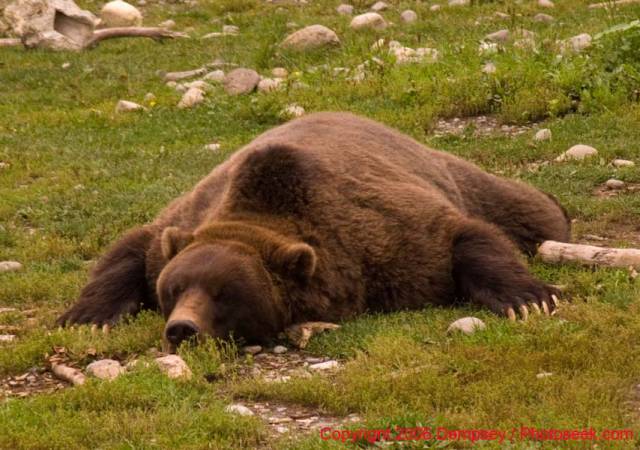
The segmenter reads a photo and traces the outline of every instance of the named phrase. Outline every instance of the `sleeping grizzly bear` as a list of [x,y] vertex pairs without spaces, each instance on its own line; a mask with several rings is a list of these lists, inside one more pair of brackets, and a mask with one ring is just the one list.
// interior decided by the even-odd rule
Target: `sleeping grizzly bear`
[[568,241],[571,229],[565,211],[551,196],[525,184],[491,175],[455,156],[426,148],[414,140],[379,123],[347,113],[324,112],[306,116],[266,132],[217,167],[190,192],[173,201],[152,223],[130,231],[100,259],[78,301],[58,319],[60,324],[111,324],[144,308],[159,308],[166,319],[165,338],[174,345],[191,336],[233,337],[260,342],[294,323],[306,321],[338,321],[364,312],[422,308],[426,305],[448,305],[457,300],[469,301],[515,319],[515,312],[526,318],[529,307],[548,314],[555,306],[554,289],[531,276],[516,250],[532,255],[544,240]]

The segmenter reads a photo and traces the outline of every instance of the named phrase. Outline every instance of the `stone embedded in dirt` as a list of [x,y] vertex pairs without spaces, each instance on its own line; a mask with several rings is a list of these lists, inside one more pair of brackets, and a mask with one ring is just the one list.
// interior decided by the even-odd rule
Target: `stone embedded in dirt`
[[582,160],[588,157],[595,156],[598,152],[596,149],[590,146],[582,144],[578,144],[573,146],[568,150],[555,159],[556,161],[575,160]]
[[226,75],[224,81],[224,87],[226,92],[230,95],[241,95],[253,92],[256,88],[260,80],[260,75],[252,69],[240,68],[233,70]]
[[257,88],[259,92],[271,92],[277,90],[282,84],[282,79],[276,78],[263,78],[258,84]]
[[142,15],[140,11],[132,5],[122,0],[114,0],[105,4],[101,10],[100,15],[102,22],[101,24],[106,27],[125,27],[140,26],[142,23]]
[[276,346],[272,350],[274,354],[283,354],[287,352],[288,351],[287,347],[280,345]]
[[434,12],[437,11],[441,9],[441,5],[437,4],[433,4],[435,5],[432,5],[429,9]]
[[334,31],[322,25],[316,24],[301,29],[287,36],[281,45],[282,48],[299,51],[303,51],[312,50],[329,46],[340,45],[340,40]]
[[550,377],[553,375],[551,372],[541,372],[535,375],[537,379],[542,379]]
[[610,179],[605,182],[605,186],[610,190],[619,190],[624,189],[626,185],[623,181],[615,179]]
[[448,5],[451,6],[466,6],[470,4],[470,0],[449,0]]
[[386,2],[382,1],[379,1],[372,5],[370,9],[374,12],[380,12],[388,9],[390,7],[389,6]]
[[495,64],[492,62],[488,62],[483,65],[481,72],[489,75],[494,74],[497,72],[497,68]]
[[418,17],[417,13],[415,11],[411,10],[406,10],[402,12],[400,16],[402,20],[406,23],[412,23],[417,21]]
[[91,362],[86,368],[86,373],[100,379],[112,380],[116,378],[121,374],[125,373],[126,369],[119,363],[121,362],[111,359],[105,359]]
[[170,29],[176,26],[176,22],[174,20],[168,19],[170,20],[166,20],[158,24],[159,27]]
[[485,39],[492,42],[500,43],[504,43],[508,41],[510,36],[510,33],[508,29],[503,29],[492,33],[491,33],[485,36]]
[[242,349],[245,354],[248,354],[255,355],[261,352],[262,352],[262,347],[259,345],[255,345],[251,346],[246,346]]
[[220,151],[221,145],[218,143],[212,143],[205,145],[204,149],[213,152],[217,152],[219,149]]
[[538,6],[544,8],[554,8],[555,6],[555,4],[550,0],[538,0]]
[[198,87],[189,87],[182,97],[177,106],[178,108],[183,109],[190,108],[195,106],[203,102],[205,95],[205,91]]
[[353,14],[354,8],[352,5],[346,4],[340,4],[336,9],[337,13],[343,15],[349,15],[349,16]]
[[210,82],[213,82],[220,83],[224,81],[225,75],[224,71],[219,69],[210,72],[205,75],[204,74],[203,80]]
[[273,69],[272,69],[271,73],[274,77],[283,79],[288,77],[289,73],[288,73],[287,69],[281,67],[277,67]]
[[622,167],[631,167],[635,166],[635,163],[633,161],[621,159],[614,159],[612,163],[614,166],[619,168]]
[[534,136],[534,140],[537,141],[546,141],[551,139],[552,138],[552,134],[550,129],[545,128],[543,129],[538,130]]
[[387,23],[383,17],[377,13],[371,12],[369,13],[365,13],[354,17],[350,23],[350,27],[355,30],[370,29],[378,30],[382,30],[387,27]]
[[194,70],[175,72],[171,72],[164,74],[164,82],[179,81],[185,79],[192,78],[197,76],[201,76],[207,73],[206,68],[199,68]]
[[288,105],[281,113],[281,117],[282,116],[285,118],[296,118],[300,117],[305,114],[305,110],[304,108],[300,106],[295,104],[290,104],[292,105]]
[[16,337],[15,335],[11,334],[0,334],[0,343],[6,343],[13,342]]
[[145,107],[137,103],[125,100],[119,100],[116,105],[115,110],[118,113],[137,111],[145,110]]
[[592,43],[592,37],[587,33],[584,33],[577,35],[560,42],[559,46],[561,53],[565,53],[570,52],[578,53],[590,47]]
[[473,317],[465,317],[455,321],[451,323],[447,329],[447,333],[458,332],[458,331],[468,335],[474,334],[477,331],[484,330],[486,327],[485,323],[481,320],[477,318]]
[[23,266],[20,262],[16,261],[1,261],[0,264],[0,273],[4,272],[8,272],[22,270]]
[[541,23],[551,23],[555,20],[553,16],[546,14],[542,13],[538,13],[533,17],[533,21]]
[[182,358],[177,355],[174,354],[154,359],[163,373],[164,372],[169,378],[176,379],[180,378],[189,379],[192,377],[192,372]]
[[241,404],[231,404],[231,405],[226,406],[224,411],[231,414],[234,414],[242,416],[253,416],[254,414],[252,410]]
[[309,365],[309,369],[313,371],[321,371],[333,369],[334,369],[340,366],[339,365],[338,361],[334,360],[328,360],[330,361],[326,361]]

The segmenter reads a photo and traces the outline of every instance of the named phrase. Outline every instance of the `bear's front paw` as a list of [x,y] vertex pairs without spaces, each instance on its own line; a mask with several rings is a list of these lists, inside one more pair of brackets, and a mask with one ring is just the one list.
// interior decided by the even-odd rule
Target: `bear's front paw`
[[518,282],[495,287],[484,292],[479,301],[496,313],[505,316],[514,322],[518,316],[524,321],[527,320],[531,311],[537,314],[554,315],[559,304],[559,298],[560,292],[557,288],[545,284],[531,277],[529,280],[518,280]]
[[101,326],[106,325],[112,326],[120,320],[123,316],[135,314],[140,308],[138,304],[134,302],[127,302],[116,304],[97,304],[92,302],[80,300],[61,315],[56,321],[56,325],[61,326],[88,324],[93,324]]

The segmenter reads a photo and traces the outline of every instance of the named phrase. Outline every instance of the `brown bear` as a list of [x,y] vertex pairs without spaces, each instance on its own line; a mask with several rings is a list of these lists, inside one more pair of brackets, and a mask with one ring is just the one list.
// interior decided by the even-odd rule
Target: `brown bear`
[[543,240],[569,241],[571,227],[566,212],[553,197],[523,183],[494,176],[450,154],[429,149],[405,135],[376,122],[347,113],[315,113],[267,131],[216,168],[190,192],[173,201],[152,223],[130,231],[100,259],[78,301],[58,319],[60,324],[113,324],[126,314],[134,314],[142,308],[159,308],[167,320],[165,338],[174,345],[193,335],[263,341],[292,323],[307,321],[337,321],[368,311],[392,311],[450,304],[459,299],[485,306],[514,320],[516,311],[526,318],[529,307],[549,313],[555,306],[555,289],[532,277],[518,255],[517,249],[531,256]]

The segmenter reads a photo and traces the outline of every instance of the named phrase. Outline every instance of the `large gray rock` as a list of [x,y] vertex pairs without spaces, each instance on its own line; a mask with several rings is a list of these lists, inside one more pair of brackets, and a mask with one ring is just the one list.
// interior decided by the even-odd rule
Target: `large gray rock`
[[317,49],[328,46],[339,45],[340,41],[338,37],[334,31],[322,25],[317,24],[308,26],[289,35],[283,42],[281,46],[286,49],[301,51]]
[[383,17],[377,13],[372,12],[368,13],[362,14],[353,18],[350,25],[352,29],[356,30],[367,29],[383,30],[387,27],[387,23]]
[[224,87],[226,92],[231,95],[238,95],[247,94],[255,90],[260,80],[260,75],[253,70],[244,68],[238,68],[228,73],[225,78],[224,83]]
[[4,8],[4,19],[11,27],[14,34],[20,38],[25,46],[32,48],[36,47],[57,50],[69,50],[76,51],[81,50],[90,39],[99,21],[93,14],[88,11],[80,9],[72,0],[16,0]]

